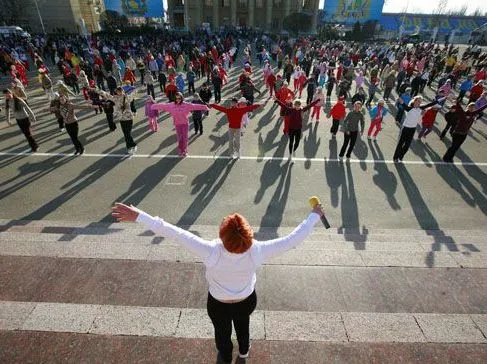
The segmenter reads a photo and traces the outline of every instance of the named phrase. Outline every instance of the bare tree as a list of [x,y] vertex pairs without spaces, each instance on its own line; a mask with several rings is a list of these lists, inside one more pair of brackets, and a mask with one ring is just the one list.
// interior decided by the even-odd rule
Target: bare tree
[[482,8],[477,8],[471,13],[472,16],[476,16],[480,17],[485,15],[484,14],[482,10],[480,9]]
[[438,15],[447,13],[448,1],[449,0],[439,0],[437,8],[434,11],[433,9],[433,14]]
[[461,16],[465,16],[467,14],[468,6],[469,5],[465,5],[467,4],[463,5],[459,8],[457,9],[450,10],[446,13],[449,15]]

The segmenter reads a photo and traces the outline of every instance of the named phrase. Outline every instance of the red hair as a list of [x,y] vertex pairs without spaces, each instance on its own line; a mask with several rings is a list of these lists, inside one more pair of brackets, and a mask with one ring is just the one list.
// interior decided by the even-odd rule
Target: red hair
[[226,216],[220,226],[219,236],[222,241],[225,248],[231,253],[240,254],[246,252],[251,247],[253,238],[253,231],[248,222],[244,217],[237,213]]

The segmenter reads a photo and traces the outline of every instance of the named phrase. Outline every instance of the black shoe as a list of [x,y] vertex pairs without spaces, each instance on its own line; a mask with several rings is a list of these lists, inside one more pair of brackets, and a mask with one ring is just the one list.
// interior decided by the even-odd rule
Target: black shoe
[[75,156],[79,155],[80,153],[77,149],[74,153]]
[[84,153],[85,149],[84,148],[79,151],[79,155],[82,155]]
[[39,148],[37,145],[36,147],[32,148],[31,151],[33,153],[37,152]]

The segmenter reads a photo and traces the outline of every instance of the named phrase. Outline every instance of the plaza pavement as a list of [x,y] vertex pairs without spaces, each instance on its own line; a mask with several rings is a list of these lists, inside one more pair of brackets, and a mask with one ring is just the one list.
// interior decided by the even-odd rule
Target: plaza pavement
[[[80,134],[87,154],[75,158],[68,134],[59,132],[54,117],[46,112],[47,102],[39,91],[30,89],[31,102],[39,117],[33,133],[40,143],[40,152],[30,155],[17,127],[0,129],[0,220],[0,362],[13,362],[114,362],[213,363],[216,358],[211,327],[205,312],[206,287],[203,265],[187,251],[137,225],[113,223],[109,207],[116,201],[131,203],[207,238],[215,238],[221,217],[236,210],[249,218],[259,240],[288,234],[308,213],[308,196],[320,195],[332,227],[329,231],[319,226],[301,246],[265,264],[258,273],[258,307],[251,320],[252,351],[247,363],[362,363],[367,362],[482,363],[487,361],[487,246],[486,229],[487,165],[485,120],[478,120],[452,166],[440,161],[450,141],[437,138],[445,120],[439,115],[435,129],[422,144],[415,140],[402,165],[394,165],[391,160],[399,130],[389,115],[376,143],[359,139],[351,162],[340,164],[336,158],[343,139],[340,133],[336,141],[330,140],[330,120],[322,117],[319,124],[306,124],[294,164],[287,162],[287,146],[276,108],[270,101],[254,114],[242,140],[242,159],[234,161],[228,157],[226,116],[213,110],[204,122],[204,136],[191,137],[188,159],[177,158],[175,133],[167,113],[160,118],[160,131],[152,134],[143,116],[143,101],[139,101],[133,134],[139,146],[137,156],[127,158],[120,128],[110,134],[103,114],[80,113]],[[235,96],[237,70],[233,71],[230,84],[224,87],[223,98]],[[253,75],[262,89],[260,70]]]

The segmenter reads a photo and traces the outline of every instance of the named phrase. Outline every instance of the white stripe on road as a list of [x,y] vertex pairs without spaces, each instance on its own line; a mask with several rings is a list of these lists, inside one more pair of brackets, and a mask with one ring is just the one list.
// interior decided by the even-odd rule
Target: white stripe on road
[[[486,344],[487,314],[394,313],[358,312],[321,312],[256,310],[250,317],[250,337],[254,340],[337,342],[403,342],[458,343],[475,343]],[[0,330],[8,330],[79,333],[99,335],[121,335],[183,338],[210,339],[214,337],[214,329],[205,309],[105,305],[89,304],[9,301],[0,301]]]
[[[174,159],[181,159],[180,155],[166,154],[134,154],[134,155],[115,153],[85,153],[79,157],[102,158],[124,158],[128,159],[139,158]],[[349,163],[384,164],[428,165],[426,166],[437,165],[450,165],[453,163],[448,163],[441,161],[404,161],[396,164],[393,160],[353,159],[343,161],[344,164]],[[21,156],[44,157],[76,157],[71,153],[44,153],[40,152],[32,153],[28,151],[24,152],[0,152],[0,156]],[[258,156],[241,156],[240,160],[259,161],[267,161],[271,160],[280,161],[288,161],[288,157]],[[197,159],[216,160],[220,159],[227,160],[232,160],[232,156],[222,155],[189,155],[183,159]],[[293,162],[304,162],[308,161],[315,162],[340,162],[340,160],[335,158],[312,158],[294,157]],[[487,162],[454,162],[453,165],[464,166],[487,166]]]

